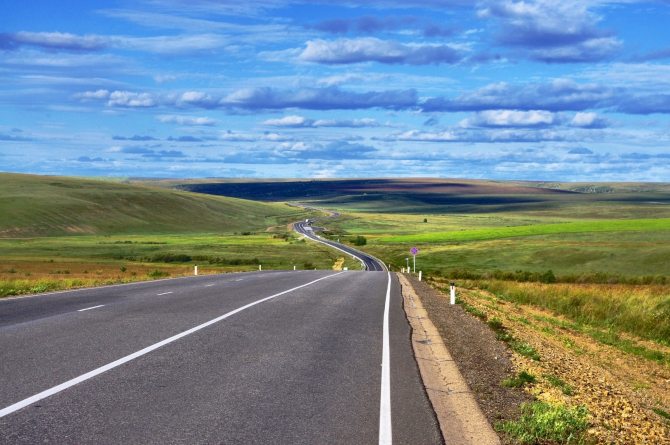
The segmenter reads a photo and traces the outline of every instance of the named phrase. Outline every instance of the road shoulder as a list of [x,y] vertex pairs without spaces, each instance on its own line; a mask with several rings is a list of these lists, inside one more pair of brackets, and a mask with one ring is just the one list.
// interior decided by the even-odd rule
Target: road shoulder
[[446,347],[437,329],[428,316],[417,293],[404,275],[396,274],[401,284],[404,307],[407,317],[412,328],[412,344],[425,388],[438,418],[443,436],[448,443],[456,445],[476,445],[501,444],[500,439],[494,431],[479,407],[467,383]]

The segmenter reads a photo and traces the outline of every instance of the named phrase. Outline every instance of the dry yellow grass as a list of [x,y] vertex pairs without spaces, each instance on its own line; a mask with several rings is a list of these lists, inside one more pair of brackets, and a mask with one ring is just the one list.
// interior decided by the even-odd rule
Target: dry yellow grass
[[550,310],[557,314],[563,315],[576,322],[598,327],[631,334],[649,340],[653,340],[666,345],[670,339],[670,285],[630,285],[539,283],[521,283],[506,281],[491,280],[474,282],[474,286],[482,288],[506,300],[523,304],[529,304]]

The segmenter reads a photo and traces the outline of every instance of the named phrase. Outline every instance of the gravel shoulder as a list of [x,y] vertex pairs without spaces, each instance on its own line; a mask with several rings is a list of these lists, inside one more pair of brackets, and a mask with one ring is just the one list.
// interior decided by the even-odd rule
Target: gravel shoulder
[[483,323],[466,313],[460,305],[449,305],[449,299],[426,284],[409,275],[404,275],[419,297],[428,316],[435,326],[451,356],[472,393],[487,421],[492,426],[498,421],[518,418],[520,404],[533,400],[533,396],[521,390],[500,386],[501,381],[516,374],[516,367],[512,359],[512,352],[496,339],[494,333]]

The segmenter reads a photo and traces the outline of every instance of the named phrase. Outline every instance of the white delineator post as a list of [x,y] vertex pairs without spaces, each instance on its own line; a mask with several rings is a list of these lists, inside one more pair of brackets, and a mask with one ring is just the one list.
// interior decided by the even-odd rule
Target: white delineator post
[[422,281],[422,272],[420,269],[419,274],[419,281]]
[[259,264],[259,271],[263,270],[262,269],[262,265]]
[[293,268],[294,272],[296,269],[296,265],[294,265],[294,270]]
[[198,267],[196,264],[194,267],[194,275],[196,275],[197,277],[198,273]]
[[455,283],[451,283],[450,288],[450,304],[453,305],[455,304]]

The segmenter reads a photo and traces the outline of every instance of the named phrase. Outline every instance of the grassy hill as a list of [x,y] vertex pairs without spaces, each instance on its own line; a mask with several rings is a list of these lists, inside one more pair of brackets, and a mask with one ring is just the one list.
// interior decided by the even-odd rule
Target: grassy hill
[[128,184],[76,178],[0,173],[0,238],[75,235],[189,233],[218,233],[240,231],[257,231],[273,225],[279,225],[304,218],[305,211],[278,204],[268,204],[239,199],[190,193],[138,184]]

